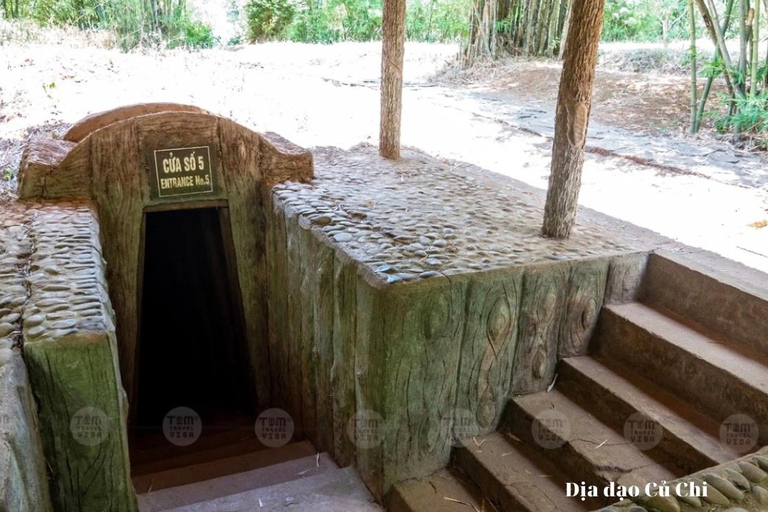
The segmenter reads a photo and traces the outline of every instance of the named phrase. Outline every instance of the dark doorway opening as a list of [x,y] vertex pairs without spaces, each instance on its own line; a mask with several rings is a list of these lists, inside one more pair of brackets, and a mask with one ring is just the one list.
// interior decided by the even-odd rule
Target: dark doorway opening
[[202,425],[201,439],[185,449],[205,448],[212,444],[227,444],[227,439],[253,431],[255,405],[248,373],[247,352],[241,303],[227,208],[198,208],[146,213],[140,311],[140,336],[138,350],[136,409],[133,413],[132,451],[176,449],[163,438],[162,422],[170,411],[178,407],[190,408],[199,415]]

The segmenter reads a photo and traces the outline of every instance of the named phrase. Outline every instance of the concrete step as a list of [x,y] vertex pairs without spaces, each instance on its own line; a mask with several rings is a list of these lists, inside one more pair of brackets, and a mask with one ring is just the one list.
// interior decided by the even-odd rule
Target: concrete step
[[[700,326],[686,325],[684,319],[677,317],[671,312],[654,309],[638,303],[605,306],[601,313],[593,342],[602,358],[624,363],[643,375],[652,376],[656,383],[674,393],[694,407],[708,414],[718,423],[734,414],[746,414],[758,425],[768,422],[768,357],[745,345],[728,340]],[[761,433],[761,444],[768,443],[768,431]]]
[[248,491],[190,505],[169,509],[168,512],[238,512],[256,510],[262,512],[290,510],[292,512],[381,512],[382,508],[375,502],[353,467],[331,470],[323,473],[271,486]]
[[446,512],[493,512],[497,510],[492,503],[485,498],[477,487],[464,475],[454,469],[443,469],[423,478],[405,481],[395,485],[391,492],[387,511],[392,512],[431,512],[435,511]]
[[[224,459],[216,462],[218,468],[227,468],[228,475],[199,480],[194,483],[167,488],[138,495],[141,512],[156,512],[207,501],[287,482],[314,476],[338,469],[333,460],[325,453],[278,463],[274,460]],[[176,471],[193,474],[196,469],[202,470],[204,474],[210,474],[210,467],[201,466]],[[255,464],[262,464],[258,469],[235,471],[237,468],[248,467]]]
[[162,464],[172,465],[176,459],[181,459],[201,453],[213,451],[239,443],[256,441],[254,428],[255,418],[244,414],[232,413],[210,425],[206,424],[199,438],[193,444],[186,446],[177,446],[169,443],[160,427],[152,428],[146,428],[130,427],[130,455],[132,467],[132,472],[147,467],[162,466]]
[[291,443],[276,449],[266,449],[262,447],[254,451],[250,443],[246,442],[188,455],[181,459],[175,459],[167,470],[163,464],[159,470],[152,472],[145,471],[141,475],[132,470],[132,480],[137,493],[141,494],[195,483],[275,465],[288,461],[299,459],[313,460],[318,452],[309,441]]
[[566,482],[568,478],[552,463],[530,446],[499,431],[473,439],[464,447],[456,449],[453,456],[455,463],[469,476],[488,499],[497,505],[500,510],[509,511],[544,512],[588,511],[598,509],[602,503],[592,499],[583,502],[577,499],[566,497]]
[[649,257],[644,283],[642,302],[671,310],[731,339],[744,343],[763,353],[768,354],[768,293],[768,275],[726,259],[707,253],[678,254],[667,251],[660,251]]
[[[715,422],[662,387],[630,370],[625,366],[601,358],[583,356],[562,360],[558,369],[558,389],[617,431],[638,435],[645,432],[637,420],[650,419],[654,424],[649,431],[657,435],[641,446],[661,453],[689,473],[726,462],[737,457],[738,453],[728,449],[719,440],[719,423]],[[658,440],[658,445],[652,447],[653,440]]]
[[[623,434],[613,430],[556,389],[551,391],[515,397],[505,412],[505,422],[516,436],[550,460],[573,482],[583,482],[600,487],[607,485],[611,482],[627,486],[634,485],[643,486],[649,482],[670,481],[685,474],[684,470],[665,460],[655,458],[639,449],[625,438]],[[547,426],[542,428],[533,429],[536,425]]]

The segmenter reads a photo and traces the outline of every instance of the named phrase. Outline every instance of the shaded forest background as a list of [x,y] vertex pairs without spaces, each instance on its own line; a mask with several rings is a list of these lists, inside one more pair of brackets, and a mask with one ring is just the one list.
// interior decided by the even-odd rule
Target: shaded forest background
[[[329,43],[345,41],[367,41],[380,39],[382,0],[232,0],[218,3],[216,8],[224,11],[235,32],[222,40],[200,12],[201,1],[197,5],[181,0],[2,0],[2,14],[5,19],[30,19],[41,25],[76,26],[80,28],[113,30],[122,37],[121,44],[125,49],[164,41],[168,46],[208,47],[218,44],[236,44],[268,40],[287,40],[312,43]],[[569,8],[569,0],[408,0],[406,30],[407,40],[430,42],[456,42],[466,40],[473,26],[484,13],[493,10],[494,32],[502,38],[518,30],[522,20],[528,26],[537,25],[531,34],[535,46],[551,50],[559,46]],[[689,33],[685,0],[607,0],[602,40],[647,42],[687,38]],[[540,29],[546,25],[547,35]]]
[[[128,51],[137,48],[185,48],[196,49],[277,40],[317,43],[377,40],[381,38],[382,0],[89,0],[0,0],[2,17],[18,26],[23,23],[110,32],[121,49]],[[686,40],[689,48],[682,64],[691,71],[690,132],[697,133],[705,116],[713,117],[718,131],[748,138],[765,147],[768,128],[768,45],[765,41],[768,0],[606,0],[601,40],[664,43]],[[559,59],[567,35],[572,0],[407,0],[406,38],[411,41],[460,43],[460,65],[464,67],[509,56]],[[226,30],[211,22],[212,17],[225,21]],[[698,49],[703,41],[710,50],[703,55]],[[11,38],[0,29],[0,44]]]

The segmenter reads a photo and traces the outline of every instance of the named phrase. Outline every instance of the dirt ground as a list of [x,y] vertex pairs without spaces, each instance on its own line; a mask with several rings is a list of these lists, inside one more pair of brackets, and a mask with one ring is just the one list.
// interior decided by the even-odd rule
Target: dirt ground
[[[682,65],[680,50],[670,49],[670,57],[662,61],[657,54],[661,52],[661,48],[645,48],[641,45],[609,44],[602,49],[593,94],[592,119],[603,124],[649,134],[676,136],[686,136],[690,125],[690,78],[688,69]],[[496,62],[477,65],[467,70],[459,69],[455,66],[448,66],[438,72],[435,81],[457,87],[481,88],[506,94],[510,97],[537,104],[556,104],[561,68],[559,63],[548,60],[528,60],[517,58],[506,58]],[[718,80],[712,89],[708,105],[715,110],[720,106],[718,94],[726,92]],[[713,117],[705,116],[700,139],[714,138]],[[698,95],[701,96],[705,80],[700,78]]]
[[[195,104],[261,131],[275,131],[301,145],[350,147],[361,142],[375,143],[378,135],[380,45],[376,43],[348,43],[332,45],[277,43],[196,52],[164,51],[129,53],[65,43],[0,45],[0,176],[5,176],[5,192],[14,187],[14,177],[24,140],[29,136],[62,133],[67,126],[88,114],[130,103],[165,101]],[[547,187],[551,140],[477,114],[490,106],[479,91],[494,91],[511,103],[554,108],[559,74],[558,66],[547,62],[508,61],[464,76],[450,72],[456,45],[408,44],[406,48],[403,143],[443,158],[470,162],[541,188]],[[581,201],[584,205],[653,230],[684,243],[714,251],[768,272],[768,229],[749,226],[768,218],[767,190],[729,185],[694,175],[672,174],[622,158],[589,154],[585,165]],[[687,77],[680,74],[647,74],[602,70],[598,74],[593,117],[602,124],[674,138],[684,137],[688,113]]]

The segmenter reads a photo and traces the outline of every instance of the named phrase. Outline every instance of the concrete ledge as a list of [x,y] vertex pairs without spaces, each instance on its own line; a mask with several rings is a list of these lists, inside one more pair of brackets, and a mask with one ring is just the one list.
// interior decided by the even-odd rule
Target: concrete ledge
[[[28,380],[26,368],[18,349],[0,349],[0,390],[0,512],[46,512],[52,510],[48,486],[48,477],[38,428],[36,408]],[[5,350],[11,351],[10,358],[6,360]]]
[[672,310],[730,338],[750,345],[764,353],[768,352],[768,276],[732,261],[704,252],[681,253],[665,250],[652,255],[648,265],[647,281],[643,294],[644,301]]
[[135,511],[136,503],[130,476],[126,430],[127,401],[121,386],[115,333],[111,307],[107,292],[96,218],[89,204],[64,203],[55,205],[31,205],[28,210],[30,238],[33,250],[29,260],[28,284],[30,293],[23,315],[24,348],[32,387],[40,407],[41,436],[45,455],[52,473],[52,495],[55,508],[65,510]]
[[[580,223],[572,240],[556,241],[539,237],[542,203],[512,180],[493,178],[444,163],[420,153],[406,151],[404,160],[393,162],[380,159],[374,148],[360,147],[349,152],[332,149],[315,150],[315,179],[308,184],[288,183],[275,186],[266,208],[270,353],[273,399],[291,413],[299,429],[321,449],[332,452],[340,465],[354,464],[376,498],[383,499],[394,483],[432,473],[447,464],[457,430],[479,435],[496,430],[509,397],[544,390],[552,383],[559,356],[584,354],[603,302],[627,302],[635,299],[652,242],[587,219]],[[371,434],[371,424],[379,440],[360,439]]]

